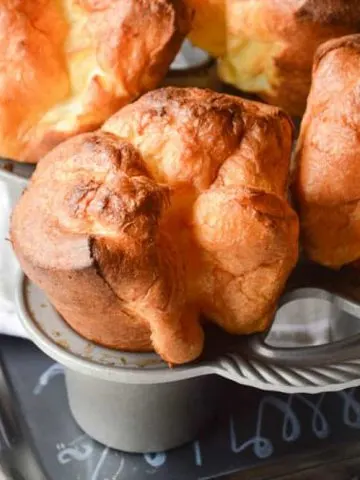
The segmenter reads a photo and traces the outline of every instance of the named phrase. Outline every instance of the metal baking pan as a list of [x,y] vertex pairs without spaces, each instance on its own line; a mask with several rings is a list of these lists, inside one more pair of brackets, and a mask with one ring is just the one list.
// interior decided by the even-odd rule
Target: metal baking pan
[[[218,377],[224,377],[237,383],[262,389],[290,393],[315,393],[338,390],[360,385],[360,304],[349,297],[347,287],[356,292],[358,285],[352,284],[350,276],[344,283],[343,272],[333,273],[316,265],[300,264],[289,282],[287,291],[281,299],[274,325],[281,316],[312,315],[312,321],[318,322],[319,304],[330,325],[349,325],[346,335],[333,336],[327,344],[287,348],[269,343],[273,328],[265,335],[241,337],[227,335],[214,328],[208,328],[205,352],[199,360],[187,365],[170,368],[155,354],[141,354],[122,352],[101,347],[84,339],[71,329],[51,305],[42,291],[20,273],[17,280],[16,297],[17,309],[22,322],[35,344],[52,358],[65,366],[66,382],[70,407],[75,419],[84,431],[103,444],[129,452],[155,452],[175,447],[194,438],[215,413],[221,390]],[[11,174],[1,172],[0,177],[18,189],[24,186],[24,181]]]
[[[314,393],[339,390],[360,384],[360,342],[358,333],[326,345],[295,348],[279,348],[267,344],[265,336],[236,337],[209,330],[206,350],[202,358],[192,364],[170,368],[155,354],[141,354],[122,352],[101,347],[84,339],[71,329],[51,305],[42,291],[24,276],[20,275],[17,284],[16,301],[19,314],[32,340],[46,353],[64,366],[69,403],[74,418],[84,431],[100,442],[117,449],[133,452],[151,452],[169,449],[191,440],[210,420],[216,409],[218,394],[217,377],[224,377],[240,384],[262,389],[292,393]],[[359,318],[360,312],[358,304],[337,294],[322,289],[300,288],[288,293],[283,297],[279,309],[302,300],[320,300],[331,304],[338,312],[336,319],[344,312],[349,312]]]

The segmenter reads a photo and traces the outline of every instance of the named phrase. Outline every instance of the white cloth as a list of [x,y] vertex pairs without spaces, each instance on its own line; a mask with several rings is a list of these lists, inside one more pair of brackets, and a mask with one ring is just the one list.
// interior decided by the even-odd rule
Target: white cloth
[[16,314],[15,308],[14,297],[15,281],[19,266],[15,256],[13,252],[9,237],[9,221],[12,207],[21,193],[25,182],[17,181],[11,181],[10,175],[8,179],[4,179],[0,178],[0,275],[0,333],[25,337],[26,333]]
[[183,43],[182,47],[176,56],[170,67],[171,70],[185,70],[196,67],[201,66],[205,64],[209,61],[210,57],[207,53],[200,49],[192,45],[190,41],[187,38]]

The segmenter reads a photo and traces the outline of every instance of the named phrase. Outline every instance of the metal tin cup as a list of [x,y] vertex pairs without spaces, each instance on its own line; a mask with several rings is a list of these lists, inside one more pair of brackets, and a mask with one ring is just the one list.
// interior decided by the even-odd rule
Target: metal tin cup
[[84,339],[69,327],[48,301],[43,292],[27,279],[21,277],[18,298],[18,310],[31,339],[46,353],[65,367],[65,375],[68,399],[71,411],[76,422],[89,436],[106,445],[123,451],[144,453],[167,450],[193,440],[208,423],[215,413],[218,403],[220,389],[215,387],[221,380],[218,376],[205,374],[212,372],[204,370],[201,375],[188,373],[192,368],[171,369],[154,353],[140,354],[121,352],[101,347]]
[[102,443],[114,448],[130,452],[156,452],[173,448],[193,440],[210,421],[216,408],[216,391],[214,387],[216,376],[204,376],[170,383],[150,384],[135,384],[119,383],[100,379],[78,373],[70,369],[66,369],[65,374],[68,396],[71,411],[76,422],[89,436]]

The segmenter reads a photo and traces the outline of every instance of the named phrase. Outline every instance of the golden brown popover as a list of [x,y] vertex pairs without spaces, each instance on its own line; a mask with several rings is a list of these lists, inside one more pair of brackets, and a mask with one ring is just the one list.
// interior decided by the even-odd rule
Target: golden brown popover
[[40,161],[28,188],[15,209],[12,220],[12,239],[15,251],[26,274],[45,291],[54,305],[72,327],[86,338],[109,347],[133,351],[156,350],[167,362],[175,364],[191,361],[201,354],[204,340],[200,317],[204,316],[232,334],[246,334],[264,330],[272,319],[279,296],[298,256],[298,219],[287,201],[287,185],[292,136],[292,125],[287,115],[277,108],[195,88],[164,88],[146,94],[111,117],[100,131],[79,135],[59,145]]
[[313,70],[312,85],[297,147],[296,163],[297,167],[294,188],[294,193],[300,213],[303,246],[309,257],[315,261],[332,268],[339,268],[344,265],[360,260],[360,217],[359,213],[360,185],[360,171],[359,167],[360,151],[360,35],[352,35],[326,42],[317,50]]
[[79,133],[96,129],[117,110],[143,93],[158,86],[165,75],[185,36],[190,30],[193,12],[183,0],[2,0],[0,7],[0,156],[28,162],[35,162],[62,140]]

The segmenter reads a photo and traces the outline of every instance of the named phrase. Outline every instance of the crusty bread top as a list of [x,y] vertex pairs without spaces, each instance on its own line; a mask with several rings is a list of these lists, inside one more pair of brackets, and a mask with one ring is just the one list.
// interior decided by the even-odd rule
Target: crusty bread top
[[196,358],[203,349],[203,333],[199,316],[204,315],[231,333],[250,333],[265,329],[271,320],[278,297],[297,258],[298,219],[287,201],[287,185],[293,126],[287,115],[277,108],[199,89],[166,88],[150,92],[121,110],[105,123],[102,130],[77,136],[61,144],[41,160],[27,190],[16,207],[12,222],[12,238],[14,247],[24,271],[47,292],[56,307],[73,328],[86,337],[108,346],[133,350],[153,348],[170,363],[182,363]]
[[360,257],[360,226],[359,222],[360,174],[359,164],[360,146],[360,35],[352,35],[326,42],[318,50],[315,56],[311,89],[308,99],[307,107],[301,126],[296,158],[297,167],[294,191],[300,211],[304,246],[310,257],[319,262],[334,268],[338,268],[346,264],[356,262]]
[[6,0],[0,3],[0,155],[23,161],[35,162],[56,144],[74,134],[97,128],[117,109],[158,84],[165,74],[191,24],[192,11],[180,0]]
[[353,0],[227,0],[227,52],[220,65],[220,74],[225,81],[234,85],[243,90],[256,93],[266,100],[285,109],[292,115],[303,115],[311,81],[311,71],[314,53],[320,44],[330,39],[360,31],[360,1]]

